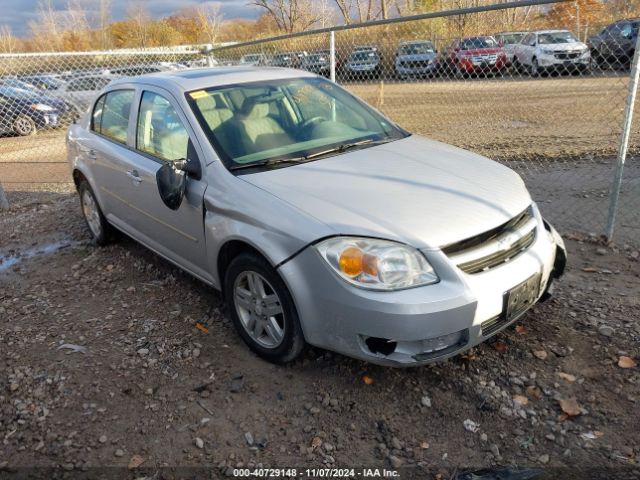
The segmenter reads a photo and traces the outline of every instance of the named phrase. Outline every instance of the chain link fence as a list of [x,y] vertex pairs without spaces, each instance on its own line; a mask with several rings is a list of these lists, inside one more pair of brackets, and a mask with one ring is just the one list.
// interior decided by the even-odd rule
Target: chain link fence
[[[8,90],[40,88],[37,77],[49,83],[40,94],[63,102],[55,121],[47,123],[45,109],[29,122],[21,116],[0,115],[0,179],[6,189],[33,188],[38,182],[69,181],[64,158],[64,127],[77,112],[84,109],[97,90],[113,77],[213,64],[271,66],[302,69],[332,78],[411,132],[465,148],[504,163],[520,173],[545,215],[564,232],[592,233],[595,237],[607,231],[608,213],[622,135],[638,29],[637,22],[621,22],[608,29],[606,24],[564,24],[548,13],[559,1],[537,0],[445,12],[321,30],[216,48],[210,58],[195,51],[95,53],[67,55],[0,55],[0,97]],[[638,122],[631,123],[629,149],[617,206],[616,241],[640,243],[640,168],[638,164]],[[86,83],[91,87],[74,93],[75,85]],[[29,115],[35,102],[26,100]]]

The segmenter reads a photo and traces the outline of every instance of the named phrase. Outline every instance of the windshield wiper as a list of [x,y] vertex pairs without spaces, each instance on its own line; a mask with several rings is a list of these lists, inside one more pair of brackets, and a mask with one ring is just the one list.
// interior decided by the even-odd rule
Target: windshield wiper
[[348,150],[356,148],[365,145],[370,145],[370,146],[382,144],[392,141],[391,139],[375,140],[368,139],[364,140],[343,144],[333,148],[318,152],[301,156],[267,160],[260,162],[252,163],[230,167],[231,172],[244,169],[264,167],[268,167],[278,165],[297,163],[303,163],[310,160],[333,153],[342,153]]

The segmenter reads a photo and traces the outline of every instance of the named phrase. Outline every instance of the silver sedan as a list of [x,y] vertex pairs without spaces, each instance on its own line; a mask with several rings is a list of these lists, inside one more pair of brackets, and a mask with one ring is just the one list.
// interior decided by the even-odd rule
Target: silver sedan
[[277,68],[228,67],[153,74],[111,83],[92,103],[85,118],[68,130],[68,156],[88,228],[97,245],[107,243],[119,229],[207,284],[222,291],[237,330],[249,347],[264,359],[279,363],[292,361],[310,344],[379,364],[399,366],[418,365],[450,357],[491,337],[550,294],[552,280],[562,275],[566,257],[562,239],[542,217],[519,176],[506,167],[475,154],[409,133],[334,83],[309,73]]

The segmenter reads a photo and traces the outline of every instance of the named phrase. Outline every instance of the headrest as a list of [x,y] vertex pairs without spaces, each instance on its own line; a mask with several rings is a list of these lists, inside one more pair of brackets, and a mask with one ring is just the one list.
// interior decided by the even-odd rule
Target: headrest
[[217,95],[213,97],[215,104],[215,108],[218,109],[228,109],[228,107],[225,103],[220,95]]
[[241,111],[244,116],[248,118],[262,118],[268,116],[269,112],[269,104],[263,101],[262,102],[260,97],[249,97],[244,100]]

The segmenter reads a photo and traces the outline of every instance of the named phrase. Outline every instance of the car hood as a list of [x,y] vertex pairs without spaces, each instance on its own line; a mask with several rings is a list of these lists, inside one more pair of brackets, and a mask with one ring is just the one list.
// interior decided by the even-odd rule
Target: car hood
[[401,61],[417,61],[430,60],[436,57],[435,51],[430,53],[421,54],[407,55],[399,55],[398,54],[397,59]]
[[478,55],[493,54],[497,54],[503,51],[501,47],[492,47],[490,48],[483,48],[464,50],[460,50],[461,55],[462,54],[469,55]]
[[438,248],[473,236],[501,225],[526,209],[531,204],[531,198],[519,176],[511,170],[493,161],[461,149],[417,136],[411,136],[404,139],[303,164],[241,176],[244,180],[266,191],[329,226],[333,234],[363,235],[402,241],[419,248]]
[[575,42],[573,43],[546,44],[541,44],[539,45],[541,49],[546,49],[554,51],[581,51],[587,49],[587,45],[581,42]]

